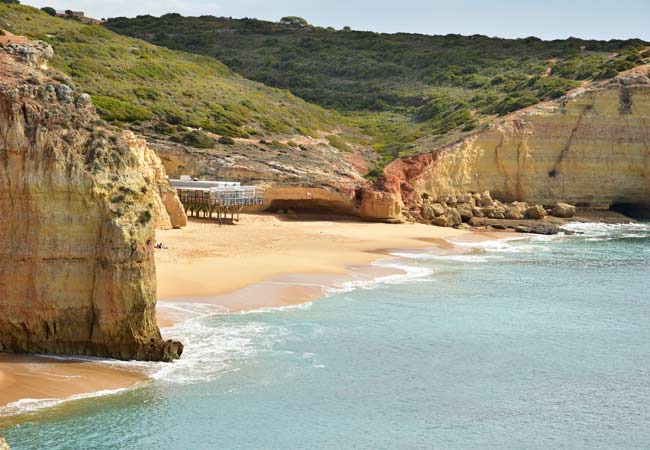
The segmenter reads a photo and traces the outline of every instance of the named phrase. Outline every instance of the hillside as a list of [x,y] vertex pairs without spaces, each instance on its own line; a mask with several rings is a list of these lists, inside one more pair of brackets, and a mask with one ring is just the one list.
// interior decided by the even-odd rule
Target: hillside
[[590,41],[573,38],[546,42],[533,37],[511,40],[483,36],[390,34],[301,26],[250,19],[231,19],[208,16],[191,17],[169,14],[161,17],[141,16],[134,19],[118,18],[109,20],[104,26],[120,33],[141,38],[158,45],[216,57],[230,67],[248,78],[291,91],[305,100],[346,113],[375,137],[375,148],[388,151],[392,157],[421,150],[418,145],[405,145],[424,136],[438,136],[434,143],[441,144],[474,129],[484,121],[549,99],[558,98],[584,81],[608,78],[642,63],[645,57],[638,52],[648,44],[639,40]]
[[330,130],[341,125],[343,121],[338,115],[308,103],[285,91],[269,88],[241,77],[213,58],[156,47],[137,39],[121,36],[97,25],[85,25],[77,21],[52,17],[37,9],[25,6],[0,4],[0,27],[15,34],[45,41],[54,47],[56,55],[51,65],[71,77],[72,83],[90,94],[102,118],[138,129],[144,128],[156,134],[199,147],[211,147],[215,143],[204,134],[188,132],[187,127],[203,129],[221,136],[237,137],[285,135],[317,135],[318,131]]

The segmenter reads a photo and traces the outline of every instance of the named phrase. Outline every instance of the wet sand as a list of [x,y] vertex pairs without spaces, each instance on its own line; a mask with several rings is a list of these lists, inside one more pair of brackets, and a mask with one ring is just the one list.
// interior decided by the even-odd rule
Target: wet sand
[[24,399],[60,399],[80,394],[86,394],[106,390],[112,390],[127,387],[146,380],[145,374],[139,372],[117,369],[93,362],[55,359],[30,355],[0,354],[0,407]]

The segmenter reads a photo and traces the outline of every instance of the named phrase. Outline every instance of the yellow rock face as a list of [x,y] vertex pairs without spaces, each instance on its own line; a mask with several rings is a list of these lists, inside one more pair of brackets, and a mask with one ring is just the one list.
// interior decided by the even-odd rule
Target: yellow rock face
[[154,207],[154,224],[157,229],[166,229],[183,227],[187,225],[187,218],[182,204],[179,199],[175,190],[170,184],[167,178],[165,169],[160,159],[152,149],[147,145],[145,140],[137,138],[131,131],[123,131],[122,135],[128,145],[137,156],[142,169],[142,174],[148,182],[155,184]]
[[[413,160],[420,160],[420,167],[415,173],[403,174],[404,161],[396,161],[385,171],[392,177],[393,189],[398,191],[393,200],[396,205],[417,202],[423,193],[439,195],[491,191],[494,197],[506,201],[524,201],[532,203],[551,204],[557,201],[580,205],[607,206],[614,204],[650,205],[650,81],[647,76],[648,67],[642,67],[618,78],[587,89],[583,89],[558,101],[541,104],[528,110],[516,113],[480,132],[457,143],[411,159],[409,167],[417,166]],[[376,213],[389,217],[397,209],[394,205]]]
[[91,355],[124,359],[169,360],[180,356],[182,344],[162,339],[155,319],[154,210],[158,189],[144,155],[127,139],[98,120],[86,98],[48,79],[37,85],[25,83],[25,76],[31,72],[13,59],[0,54],[0,65],[7,70],[0,81],[0,351]]

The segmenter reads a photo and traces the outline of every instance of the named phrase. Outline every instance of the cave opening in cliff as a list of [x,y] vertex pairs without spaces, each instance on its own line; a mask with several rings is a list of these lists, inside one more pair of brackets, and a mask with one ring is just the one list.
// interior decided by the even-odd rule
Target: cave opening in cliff
[[635,219],[641,220],[645,220],[650,219],[650,203],[616,203],[611,206],[611,210],[618,212],[628,217]]
[[298,213],[325,214],[342,215],[351,216],[355,214],[347,205],[343,205],[339,202],[320,199],[314,199],[276,200],[278,199],[272,201],[268,209],[269,212],[292,211]]

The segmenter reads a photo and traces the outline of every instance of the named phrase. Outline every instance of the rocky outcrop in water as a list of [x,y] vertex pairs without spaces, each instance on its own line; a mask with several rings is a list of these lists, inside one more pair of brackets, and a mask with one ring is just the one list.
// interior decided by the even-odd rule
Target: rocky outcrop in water
[[0,82],[0,245],[0,351],[89,355],[123,359],[170,360],[180,356],[182,344],[163,340],[156,323],[155,304],[154,228],[157,203],[164,204],[160,197],[160,176],[148,162],[152,156],[130,137],[109,127],[96,117],[88,96],[43,75],[36,67],[39,56],[13,48],[9,53],[0,49],[0,62],[3,72]]
[[376,194],[367,194],[363,200],[371,206],[364,209],[371,218],[393,219],[414,209],[422,195],[458,195],[469,192],[491,191],[495,197],[505,202],[520,201],[551,206],[558,202],[607,210],[610,206],[634,205],[644,209],[650,208],[650,84],[649,66],[641,66],[611,80],[579,89],[569,95],[555,101],[540,104],[513,114],[490,125],[485,129],[452,144],[418,156],[398,159],[386,168],[384,177],[375,186]]
[[0,450],[11,450],[6,440],[1,436],[0,437]]

